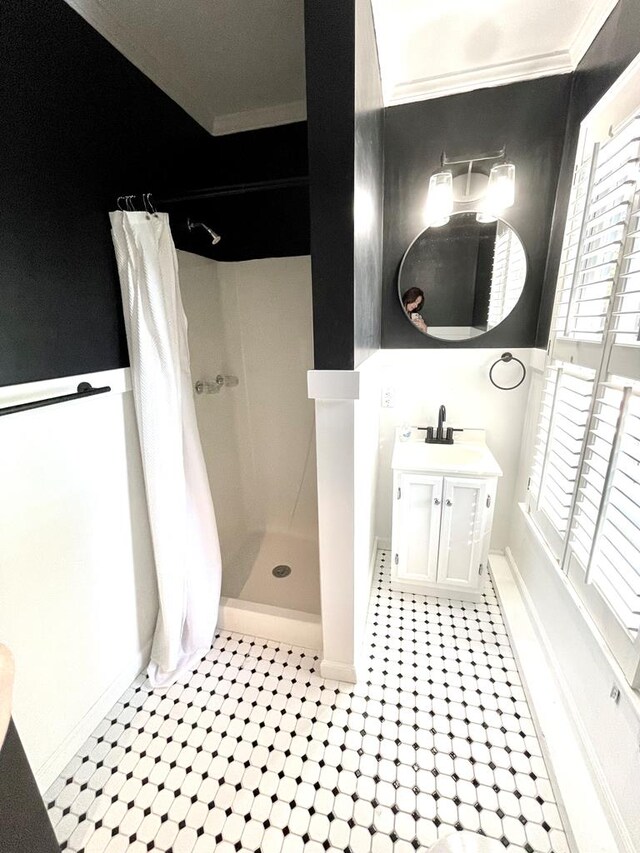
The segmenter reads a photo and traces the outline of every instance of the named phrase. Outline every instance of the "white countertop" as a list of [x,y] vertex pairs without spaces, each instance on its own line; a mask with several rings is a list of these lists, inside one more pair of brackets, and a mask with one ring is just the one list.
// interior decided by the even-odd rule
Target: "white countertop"
[[461,433],[454,433],[454,445],[430,444],[424,442],[425,430],[412,429],[410,439],[400,440],[400,427],[396,431],[396,437],[392,459],[392,469],[483,477],[499,477],[503,474],[502,470],[485,442],[485,431],[480,429],[465,430]]

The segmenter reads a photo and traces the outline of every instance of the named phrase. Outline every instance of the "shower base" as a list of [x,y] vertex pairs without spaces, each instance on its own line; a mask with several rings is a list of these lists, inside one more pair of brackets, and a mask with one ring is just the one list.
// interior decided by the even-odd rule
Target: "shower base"
[[237,598],[221,597],[217,630],[228,630],[292,645],[302,645],[307,648],[319,651],[322,649],[322,630],[320,616],[292,609],[245,601]]
[[[317,541],[274,532],[255,532],[247,536],[232,560],[223,560],[223,586],[218,627],[272,640],[319,650],[322,646],[320,611],[319,560]],[[283,565],[291,566],[291,573],[285,577],[274,577],[273,568]]]
[[[227,597],[278,608],[290,609],[316,615],[320,614],[320,593],[318,543],[313,540],[275,532],[265,531],[250,534],[232,559],[223,564],[223,594]],[[273,576],[273,568],[282,565],[291,566],[291,573],[283,579]]]

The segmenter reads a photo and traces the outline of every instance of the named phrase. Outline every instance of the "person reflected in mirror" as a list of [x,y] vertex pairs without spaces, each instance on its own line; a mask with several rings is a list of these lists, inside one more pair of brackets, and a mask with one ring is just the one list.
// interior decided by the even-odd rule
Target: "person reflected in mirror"
[[424,304],[424,292],[419,288],[415,287],[411,287],[403,295],[402,300],[404,308],[411,322],[421,331],[425,333],[428,331],[426,323],[420,312]]

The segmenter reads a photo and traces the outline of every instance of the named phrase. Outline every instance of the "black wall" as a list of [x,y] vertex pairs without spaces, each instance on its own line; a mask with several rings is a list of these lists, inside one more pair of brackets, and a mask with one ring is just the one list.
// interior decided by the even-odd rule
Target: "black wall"
[[383,189],[384,185],[383,130],[384,110],[373,15],[370,0],[356,0],[355,59],[355,126],[354,249],[354,363],[357,367],[365,358],[380,348],[383,250]]
[[370,0],[305,0],[305,32],[310,194],[314,329],[314,365],[316,369],[352,369],[380,346],[383,190],[383,103],[372,11]]
[[59,847],[46,810],[14,724],[11,721],[4,743],[0,749],[0,852],[5,853],[59,853]]
[[[487,347],[523,347],[535,345],[550,229],[563,145],[570,84],[570,75],[550,77],[388,108],[385,112],[385,159],[384,248],[382,323],[382,346],[388,348]],[[445,342],[423,335],[405,317],[397,295],[397,272],[404,253],[417,234],[423,230],[422,216],[430,174],[439,169],[441,152],[465,155],[499,149],[506,144],[508,158],[516,164],[516,203],[504,217],[518,232],[524,244],[528,262],[527,282],[521,298],[511,315],[502,323],[479,338],[460,342]]]
[[575,155],[581,122],[603,95],[640,51],[640,2],[636,0],[620,0],[574,72],[569,106],[566,137],[558,186],[556,206],[554,214],[537,336],[537,346],[546,347],[548,338],[567,211],[572,180]]
[[[0,184],[2,188],[2,216],[0,224],[0,386],[123,366],[128,362],[118,283],[107,215],[119,194],[152,191],[158,196],[188,189],[306,173],[306,128],[301,125],[214,139],[61,0],[4,0],[0,5]],[[236,197],[205,205],[172,205],[170,211],[177,246],[226,260],[309,253],[308,194],[305,188],[266,194]],[[202,218],[225,238],[211,254],[204,233],[186,236],[186,217]]]
[[[309,222],[309,187],[303,186],[225,196],[212,199],[165,205],[170,214],[171,229],[176,247],[221,261],[238,261],[260,258],[308,255],[310,251]],[[196,163],[193,176],[174,187],[176,197],[189,189],[200,190],[210,185],[223,186],[281,178],[308,177],[307,122],[294,124],[219,137],[210,137],[206,144],[205,162]],[[224,238],[213,248],[203,228],[189,233],[185,224],[188,217],[195,221],[203,221]],[[174,196],[170,187],[165,194],[168,199]]]
[[354,69],[355,63],[355,0],[305,0],[305,31],[307,110],[309,138],[310,213],[313,292],[314,366],[318,369],[354,369],[354,228],[353,224],[355,101]]

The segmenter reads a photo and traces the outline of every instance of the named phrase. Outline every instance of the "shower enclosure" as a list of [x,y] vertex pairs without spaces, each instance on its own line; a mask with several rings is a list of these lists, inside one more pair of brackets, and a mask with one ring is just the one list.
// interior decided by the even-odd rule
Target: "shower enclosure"
[[[205,390],[195,396],[199,428],[218,523],[223,569],[222,593],[227,599],[316,614],[320,612],[314,406],[307,398],[306,373],[312,366],[312,319],[310,259],[306,256],[223,263],[178,251],[181,292],[189,326],[191,369],[194,384],[202,380]],[[216,384],[216,375],[237,377],[238,383]]]

